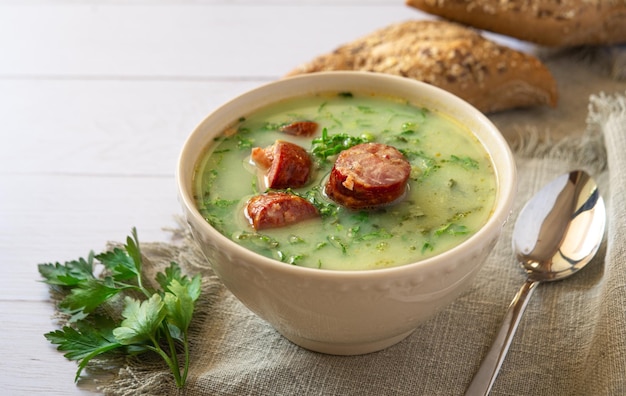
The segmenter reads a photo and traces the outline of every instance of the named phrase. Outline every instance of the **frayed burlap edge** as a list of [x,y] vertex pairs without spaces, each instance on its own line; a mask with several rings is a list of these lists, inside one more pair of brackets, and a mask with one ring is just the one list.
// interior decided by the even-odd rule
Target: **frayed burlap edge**
[[518,137],[511,146],[513,153],[518,161],[526,159],[543,159],[564,160],[568,161],[574,159],[579,163],[589,168],[587,170],[594,174],[599,173],[607,169],[606,149],[602,133],[598,130],[594,128],[588,128],[583,135],[578,138],[567,138],[556,141],[552,140],[550,130],[540,130],[535,127],[527,127],[518,131]]

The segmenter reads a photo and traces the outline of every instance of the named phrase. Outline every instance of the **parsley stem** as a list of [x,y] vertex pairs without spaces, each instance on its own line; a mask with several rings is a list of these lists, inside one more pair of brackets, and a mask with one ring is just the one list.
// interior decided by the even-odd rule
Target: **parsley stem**
[[167,325],[167,320],[164,320],[163,325],[164,332],[165,334],[170,351],[172,366],[170,366],[176,377],[178,386],[180,387],[184,384],[185,380],[181,378],[180,373],[180,368],[176,349],[174,340],[171,335],[168,324]]
[[143,286],[142,277],[140,273],[137,277],[137,279],[138,289],[148,298],[149,298],[155,293],[152,293]]
[[146,289],[139,284],[139,285],[130,284],[121,282],[114,282],[114,285],[118,288],[122,290],[133,290],[141,293],[148,298],[149,298],[155,293],[151,293]]
[[186,381],[188,374],[190,362],[189,346],[187,334],[187,331],[184,331],[183,334],[184,356],[185,361],[184,366],[184,368],[182,376],[182,383],[184,384]]
[[147,346],[147,348],[157,353],[161,356],[168,366],[173,374],[177,387],[181,388],[184,384],[181,379],[179,367],[176,365],[174,363],[170,357],[159,345],[159,344],[155,338],[151,336],[150,338],[154,346]]

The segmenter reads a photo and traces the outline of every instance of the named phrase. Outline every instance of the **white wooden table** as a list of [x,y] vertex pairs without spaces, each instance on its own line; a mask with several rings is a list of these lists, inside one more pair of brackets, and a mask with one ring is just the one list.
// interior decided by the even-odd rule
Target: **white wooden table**
[[251,88],[278,78],[300,63],[382,26],[423,15],[398,0],[81,0],[0,0],[0,244],[2,339],[0,343],[0,387],[3,395],[66,395],[91,393],[89,384],[74,385],[75,363],[67,361],[42,335],[57,328],[51,317],[53,310],[46,285],[40,282],[37,263],[64,261],[86,256],[91,249],[100,252],[109,240],[123,241],[133,227],[137,227],[141,241],[167,240],[169,234],[162,228],[176,225],[173,217],[181,213],[176,196],[174,172],[179,150],[190,131],[209,112],[227,100]]
[[182,213],[177,202],[174,174],[178,154],[188,134],[211,110],[242,92],[276,79],[316,55],[389,24],[428,16],[406,6],[402,0],[0,0],[0,267],[1,271],[0,304],[2,339],[0,346],[0,388],[2,395],[57,395],[92,394],[93,383],[73,383],[77,364],[67,361],[42,335],[56,328],[47,286],[40,282],[37,263],[62,262],[86,256],[90,250],[103,251],[107,241],[123,241],[133,227],[137,227],[141,241],[165,241],[170,235],[162,229],[176,225],[174,217]]

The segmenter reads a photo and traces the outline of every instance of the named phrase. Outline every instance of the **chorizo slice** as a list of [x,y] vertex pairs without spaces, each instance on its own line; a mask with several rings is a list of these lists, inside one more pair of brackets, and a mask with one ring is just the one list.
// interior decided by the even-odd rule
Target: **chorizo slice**
[[284,125],[279,128],[279,131],[290,135],[299,136],[309,137],[313,136],[316,132],[318,128],[318,124],[313,121],[297,121],[292,123]]
[[328,197],[339,204],[351,209],[366,209],[392,203],[404,195],[411,170],[411,166],[407,159],[394,147],[379,143],[363,143],[342,151],[338,156],[325,186],[325,191]]
[[253,148],[251,152],[251,158],[257,166],[266,171],[265,176],[266,187],[274,189],[299,188],[303,186],[308,182],[311,171],[312,161],[309,155],[305,149],[293,143],[281,140],[277,140],[274,144],[264,148]]
[[283,227],[289,225],[305,220],[318,217],[318,212],[314,205],[305,199],[295,195],[282,192],[274,192],[255,196],[249,199],[245,208],[245,214],[250,223],[255,230]]

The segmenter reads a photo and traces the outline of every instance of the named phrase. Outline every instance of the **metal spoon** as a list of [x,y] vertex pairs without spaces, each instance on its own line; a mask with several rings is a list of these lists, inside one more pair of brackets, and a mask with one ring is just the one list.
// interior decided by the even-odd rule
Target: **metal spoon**
[[584,171],[577,170],[560,176],[540,190],[521,210],[513,232],[513,248],[516,253],[516,257],[527,273],[527,279],[510,304],[501,327],[492,346],[466,392],[465,396],[487,395],[491,389],[531,295],[540,282],[555,281],[568,277],[582,268],[594,257],[603,239],[606,217],[604,202],[598,191],[595,181]]

